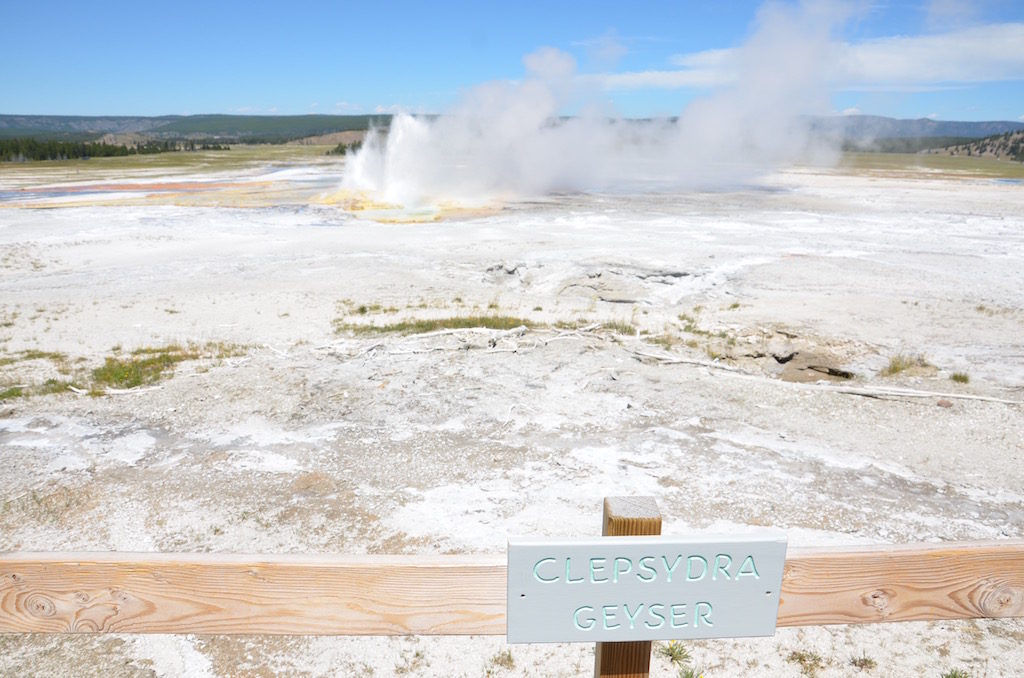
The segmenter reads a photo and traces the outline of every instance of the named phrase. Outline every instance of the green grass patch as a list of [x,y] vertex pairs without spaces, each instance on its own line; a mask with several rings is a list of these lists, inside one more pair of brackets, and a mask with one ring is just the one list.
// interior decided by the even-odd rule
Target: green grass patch
[[711,336],[712,333],[699,327],[696,320],[693,316],[683,313],[678,315],[678,319],[683,325],[683,331],[690,334],[705,336]]
[[96,386],[127,389],[155,382],[171,370],[179,362],[200,358],[199,353],[184,350],[174,345],[162,349],[148,348],[134,351],[126,358],[109,357],[105,359],[104,365],[91,371]]
[[50,352],[35,350],[27,350],[21,352],[21,360],[50,360],[55,362],[59,361],[63,361],[67,358],[65,354],[57,352]]
[[802,675],[809,676],[815,676],[818,670],[825,667],[824,659],[817,653],[812,651],[794,650],[787,655],[786,661],[797,664],[800,668]]
[[106,358],[101,366],[89,371],[72,364],[86,362],[85,358],[80,357],[71,362],[64,353],[27,350],[0,359],[0,367],[27,360],[50,360],[59,373],[68,378],[61,379],[50,378],[40,384],[12,387],[2,391],[1,399],[55,394],[66,392],[71,387],[82,389],[82,382],[93,395],[101,395],[108,388],[131,388],[154,382],[170,374],[176,364],[188,360],[205,359],[222,359],[246,354],[249,347],[225,342],[209,342],[205,344],[171,345],[159,347],[141,347],[125,354],[119,345],[111,349],[116,354]]
[[[678,315],[678,319],[682,324],[683,331],[689,334],[703,337],[724,339],[731,345],[735,345],[735,339],[730,336],[728,332],[724,331],[713,332],[699,327],[695,318],[688,314],[683,313]],[[698,312],[702,307],[696,306],[693,311]]]
[[968,384],[970,379],[968,374],[960,372],[955,372],[951,374],[950,379],[954,382],[964,384]]
[[361,315],[367,315],[373,313],[397,313],[398,309],[395,307],[385,307],[379,303],[374,303],[372,304],[363,304],[358,306],[354,309],[354,313]]
[[877,662],[872,658],[867,656],[865,652],[858,656],[851,657],[849,662],[851,666],[861,671],[869,671],[877,668]]
[[942,673],[940,678],[970,678],[970,674],[962,669],[952,669],[943,673]]
[[915,368],[927,368],[932,366],[921,356],[914,356],[903,354],[898,354],[891,357],[889,363],[881,372],[881,376],[893,376],[907,370]]
[[378,324],[372,322],[353,322],[356,316],[369,315],[373,308],[367,307],[367,312],[363,313],[360,307],[354,307],[351,315],[333,320],[333,326],[336,333],[349,333],[357,335],[390,334],[419,334],[443,330],[462,329],[477,329],[508,330],[523,326],[531,329],[548,328],[552,327],[562,330],[576,330],[586,327],[619,335],[635,336],[639,333],[637,327],[629,322],[614,320],[597,323],[582,319],[558,321],[552,324],[534,321],[527,318],[491,313],[479,313],[471,315],[460,315],[436,318],[410,319],[400,320],[392,323]]
[[208,342],[199,349],[203,357],[222,359],[243,356],[247,354],[251,347],[245,345],[228,342],[219,342]]
[[649,335],[644,339],[649,343],[659,346],[666,350],[671,350],[674,346],[680,342],[679,338],[667,333],[656,335]]
[[162,347],[141,347],[130,352],[127,356],[107,357],[104,364],[91,372],[93,392],[100,391],[104,388],[118,388],[125,389],[153,383],[170,374],[178,363],[203,358],[223,359],[244,354],[247,349],[240,345],[221,342],[211,342],[201,346],[192,344],[185,347],[174,344]]
[[490,661],[491,664],[508,670],[513,670],[515,667],[515,661],[510,649],[506,649],[503,651],[499,652],[492,657]]
[[573,330],[577,330],[592,324],[594,323],[581,318],[574,320],[558,320],[553,325],[556,329],[569,331]]
[[351,323],[340,320],[334,322],[335,331],[339,333],[348,332],[355,334],[419,334],[441,330],[479,328],[502,330],[507,330],[522,326],[537,327],[536,323],[524,318],[500,315],[473,315],[426,319],[411,319],[382,325]]
[[66,392],[70,386],[74,386],[73,382],[66,381],[55,379],[47,379],[44,383],[31,389],[31,395],[47,395]]
[[623,335],[634,336],[638,333],[636,327],[630,323],[622,321],[608,321],[601,324],[601,328],[616,334]]
[[672,664],[683,665],[687,664],[691,661],[691,656],[682,642],[674,640],[666,644],[658,646],[657,653],[661,656],[669,660]]
[[25,395],[23,387],[17,386],[12,386],[0,391],[0,401],[21,397]]
[[0,366],[8,365],[20,362],[35,360],[49,360],[55,362],[66,362],[67,358],[65,354],[57,352],[50,352],[35,350],[23,350],[25,351],[16,352],[10,355],[0,358]]

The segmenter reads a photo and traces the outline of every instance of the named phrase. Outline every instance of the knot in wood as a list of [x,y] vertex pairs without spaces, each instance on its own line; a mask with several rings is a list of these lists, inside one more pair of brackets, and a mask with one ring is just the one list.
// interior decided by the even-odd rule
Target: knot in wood
[[71,631],[74,632],[95,633],[101,630],[99,625],[94,620],[88,619],[77,619],[72,623]]
[[882,617],[887,617],[890,613],[889,606],[890,608],[891,599],[895,596],[894,592],[884,589],[877,589],[862,596],[862,603],[866,606],[871,607]]
[[26,599],[25,603],[27,612],[32,616],[37,617],[53,617],[56,613],[56,606],[50,598],[40,593],[32,593]]
[[1008,617],[1024,615],[1024,590],[1002,582],[993,582],[989,581],[984,583],[977,601],[979,609],[986,617]]

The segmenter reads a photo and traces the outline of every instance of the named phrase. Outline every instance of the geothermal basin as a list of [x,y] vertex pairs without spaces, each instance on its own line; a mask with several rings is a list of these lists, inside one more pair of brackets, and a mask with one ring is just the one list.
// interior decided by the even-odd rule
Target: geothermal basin
[[[794,546],[1024,538],[1024,185],[990,171],[857,160],[835,168],[795,167],[719,191],[551,195],[460,209],[370,209],[337,191],[343,161],[306,154],[222,168],[107,168],[101,161],[0,169],[0,422],[0,550],[396,554],[502,553],[508,535],[579,536],[599,534],[601,501],[607,495],[654,495],[665,518],[664,534],[780,527]],[[502,638],[115,636],[0,636],[0,675],[77,675],[82,665],[107,676],[403,675],[584,676],[592,673],[591,645],[506,646]],[[935,675],[958,666],[974,676],[1009,676],[1024,665],[1024,622],[999,620],[781,629],[771,638],[687,642],[693,661],[711,676],[801,674],[795,651],[821,655],[820,676],[851,676],[850,657],[865,655],[878,662],[872,675]],[[167,366],[134,386],[100,370],[165,355]],[[669,661],[656,653],[652,671],[668,676]]]

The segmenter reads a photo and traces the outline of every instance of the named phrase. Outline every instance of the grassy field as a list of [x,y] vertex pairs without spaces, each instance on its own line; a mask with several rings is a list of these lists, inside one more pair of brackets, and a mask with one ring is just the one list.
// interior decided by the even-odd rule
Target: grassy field
[[[183,173],[236,170],[259,164],[306,162],[321,160],[326,162],[337,161],[337,157],[325,155],[332,145],[260,144],[256,145],[232,145],[229,151],[168,152],[159,154],[58,161],[41,161],[26,163],[0,163],[0,181],[31,177],[35,181],[49,176],[66,179],[72,171],[102,175],[118,172],[150,172]],[[923,154],[847,152],[843,154],[838,169],[852,173],[883,172],[909,176],[945,174],[961,178],[1024,179],[1024,164],[990,158]]]
[[866,153],[853,152],[844,154],[839,165],[840,169],[848,170],[855,173],[877,171],[898,173],[911,175],[925,173],[932,175],[940,173],[967,178],[991,178],[1024,179],[1024,163],[1019,163],[991,158],[955,156],[938,154]]
[[180,151],[146,155],[135,155],[84,160],[42,161],[23,163],[0,163],[0,180],[15,180],[22,177],[44,178],[51,175],[55,178],[66,178],[74,171],[100,175],[116,172],[152,171],[174,173],[238,170],[249,166],[270,163],[308,162],[312,160],[337,161],[336,157],[325,155],[333,147],[329,145],[260,145],[233,145],[229,151]]

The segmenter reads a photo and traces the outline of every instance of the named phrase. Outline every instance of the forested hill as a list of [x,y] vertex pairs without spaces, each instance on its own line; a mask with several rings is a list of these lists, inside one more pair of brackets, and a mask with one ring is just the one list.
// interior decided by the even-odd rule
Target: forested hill
[[105,134],[144,133],[177,120],[178,116],[153,117],[109,116],[96,117],[90,116],[9,115],[0,115],[0,137],[32,137],[38,139],[58,139],[87,140],[96,139]]
[[[390,122],[391,115],[293,115],[289,116],[221,115],[162,116],[154,117],[112,116],[0,115],[0,138],[22,137],[40,140],[95,141],[106,135],[131,135],[130,143],[173,140],[205,140],[225,142],[276,143],[349,131],[366,131],[370,126],[387,127]],[[914,151],[937,146],[944,146],[994,135],[1024,130],[1024,122],[996,121],[940,121],[929,119],[906,120],[864,115],[806,117],[813,130],[827,137],[841,141],[855,148],[870,144],[886,150]],[[919,140],[913,143],[904,140]]]
[[984,157],[990,157],[1018,162],[1024,162],[1024,130],[986,137],[972,142],[953,145],[929,151],[930,153]]
[[855,142],[876,139],[918,139],[938,137],[953,138],[980,138],[1003,133],[1024,130],[1024,122],[1000,121],[943,121],[926,118],[916,119],[897,119],[877,116],[861,115],[844,115],[842,116],[822,116],[810,118],[811,128],[819,132],[833,135],[843,140]]
[[371,125],[386,126],[390,121],[390,115],[345,115],[250,116],[228,115],[162,116],[158,117],[112,116],[0,115],[0,138],[23,137],[46,139],[90,141],[108,134],[133,134],[152,140],[181,139],[214,139],[223,141],[280,142],[336,132],[367,130]]

